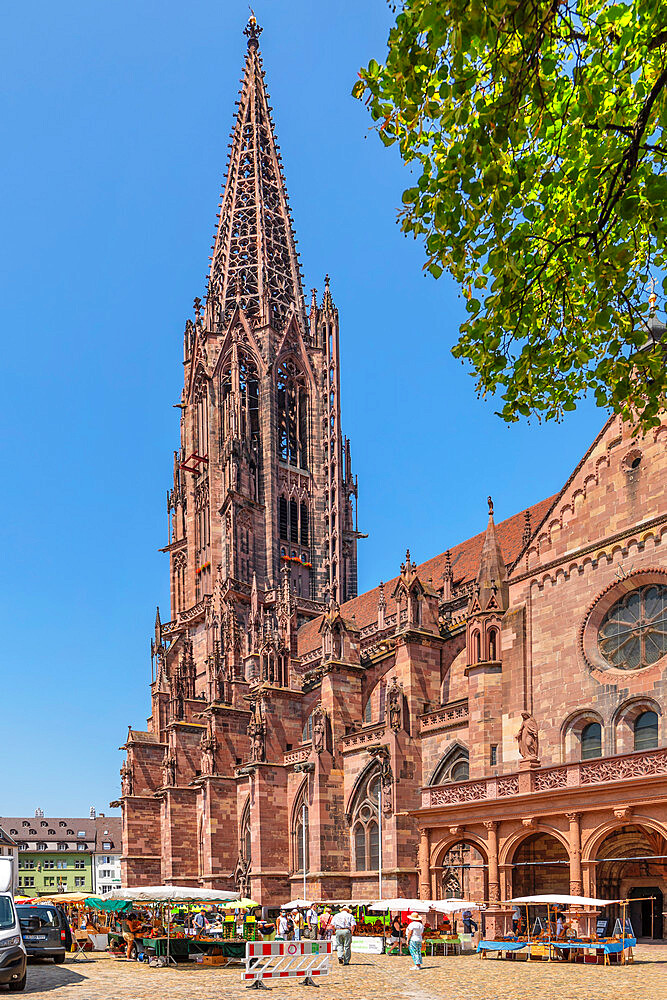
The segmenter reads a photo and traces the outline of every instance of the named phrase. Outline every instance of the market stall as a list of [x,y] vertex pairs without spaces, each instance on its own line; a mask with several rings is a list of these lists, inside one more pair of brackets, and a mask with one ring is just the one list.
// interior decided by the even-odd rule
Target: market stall
[[[432,922],[436,925],[431,927],[425,922],[423,941],[424,952],[432,954],[440,954],[459,953],[461,946],[461,940],[459,935],[452,932],[451,927],[438,927],[437,914],[444,914],[447,921],[450,914],[468,909],[477,909],[479,905],[463,900],[429,900],[398,897],[374,901],[368,908],[372,912],[385,914],[385,928],[391,913],[400,914],[405,918],[408,913],[415,912],[426,915],[432,914]],[[400,936],[397,942],[394,936],[387,939],[385,934],[384,951],[388,954],[405,954],[405,946]]]
[[[493,952],[499,957],[510,956],[523,952],[527,958],[545,958],[549,961],[560,960],[602,962],[610,965],[610,956],[616,955],[621,964],[632,957],[636,941],[626,914],[627,900],[607,900],[564,894],[542,894],[514,898],[507,901],[508,906],[525,908],[524,933],[505,933],[490,940],[480,940],[477,950],[482,958]],[[596,919],[602,907],[620,903],[622,910],[622,916],[612,934],[598,934]],[[546,911],[545,924],[539,916],[531,921],[529,908],[539,907]]]
[[[166,885],[113,890],[105,897],[105,901],[120,901],[134,904],[159,907],[161,911],[160,922],[154,921],[151,934],[141,934],[140,939],[145,949],[152,949],[155,955],[165,957],[168,963],[179,958],[187,958],[192,954],[220,958],[220,965],[228,958],[238,958],[245,953],[245,940],[232,939],[226,942],[196,934],[187,934],[179,930],[174,931],[172,924],[172,910],[174,905],[187,906],[222,905],[238,898],[236,893],[195,887]],[[223,944],[227,945],[228,955],[223,955]],[[233,943],[237,944],[235,948],[228,947]]]

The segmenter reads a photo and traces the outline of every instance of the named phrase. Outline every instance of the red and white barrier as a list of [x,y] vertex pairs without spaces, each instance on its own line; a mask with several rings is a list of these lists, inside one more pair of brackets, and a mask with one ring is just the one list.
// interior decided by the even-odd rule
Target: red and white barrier
[[265,980],[274,980],[292,978],[297,978],[315,986],[314,978],[329,974],[329,961],[333,946],[332,941],[321,941],[303,940],[296,941],[247,942],[246,949],[244,980],[249,982],[250,987],[261,988]]

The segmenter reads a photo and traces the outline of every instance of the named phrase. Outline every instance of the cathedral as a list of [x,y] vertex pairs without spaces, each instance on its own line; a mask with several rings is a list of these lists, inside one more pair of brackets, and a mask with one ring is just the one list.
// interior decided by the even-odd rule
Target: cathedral
[[496,524],[491,497],[480,533],[417,565],[407,551],[394,579],[357,595],[357,478],[352,474],[350,445],[341,428],[338,314],[328,282],[306,302],[290,210],[259,49],[260,28],[252,16],[246,28],[247,53],[206,293],[185,325],[180,430],[168,500],[171,607],[168,622],[157,613],[152,648],[151,713],[146,730],[129,728],[121,774],[124,885],[173,883],[237,889],[272,907],[306,891],[310,898],[369,899],[384,895],[488,899],[487,921],[501,920],[511,895],[545,891],[638,897],[631,912],[637,934],[663,937],[663,893],[667,892],[667,423],[639,438],[618,417],[610,417],[558,493]]

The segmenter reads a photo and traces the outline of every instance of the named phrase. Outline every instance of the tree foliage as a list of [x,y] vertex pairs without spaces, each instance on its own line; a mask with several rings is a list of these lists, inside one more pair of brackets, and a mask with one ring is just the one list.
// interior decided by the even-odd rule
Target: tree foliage
[[453,354],[472,363],[479,390],[502,396],[501,415],[510,422],[525,414],[557,419],[586,393],[593,392],[597,403],[649,428],[667,402],[667,366],[657,333],[646,335],[652,279],[664,274],[667,193],[665,125],[667,121],[667,3],[663,0],[403,0],[390,34],[385,64],[371,60],[352,90],[355,97],[365,98],[384,145],[398,144],[402,159],[415,167],[416,183],[403,192],[402,229],[425,240],[427,270],[437,279],[446,268],[463,288],[469,312]]

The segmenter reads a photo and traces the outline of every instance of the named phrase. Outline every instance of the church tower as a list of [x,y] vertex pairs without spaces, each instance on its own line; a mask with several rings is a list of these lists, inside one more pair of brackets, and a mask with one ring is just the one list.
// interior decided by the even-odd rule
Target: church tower
[[341,433],[338,312],[332,300],[328,276],[319,305],[315,289],[306,309],[299,261],[278,144],[276,140],[259,48],[260,28],[252,16],[246,28],[247,53],[228,165],[213,244],[206,302],[195,299],[195,319],[187,321],[184,339],[185,382],[181,402],[181,446],[174,459],[174,484],[169,496],[172,621],[186,614],[214,593],[216,578],[228,612],[235,614],[242,628],[248,624],[254,579],[261,607],[274,608],[286,576],[299,623],[318,613],[329,599],[342,603],[356,595],[356,478],[352,476],[349,443]]

